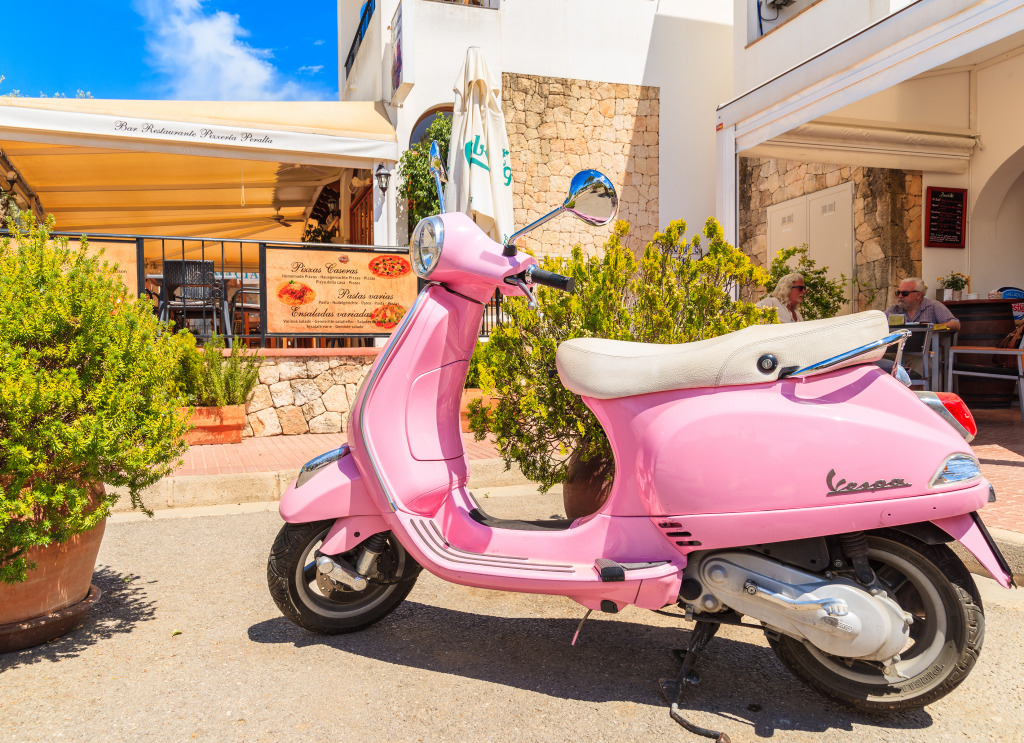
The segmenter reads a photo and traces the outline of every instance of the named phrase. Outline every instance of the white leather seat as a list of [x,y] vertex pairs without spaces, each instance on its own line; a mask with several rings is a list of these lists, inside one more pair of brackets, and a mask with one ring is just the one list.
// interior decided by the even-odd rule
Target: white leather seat
[[[784,369],[793,370],[814,364],[883,338],[890,333],[885,315],[877,310],[833,318],[795,323],[751,326],[716,338],[681,344],[649,344],[593,338],[578,338],[561,343],[555,356],[558,372],[564,385],[576,394],[599,399],[616,398],[668,390],[764,383],[776,380]],[[853,365],[881,360],[885,347],[847,362]],[[758,361],[765,355],[773,356],[778,364],[765,374],[758,367]]]

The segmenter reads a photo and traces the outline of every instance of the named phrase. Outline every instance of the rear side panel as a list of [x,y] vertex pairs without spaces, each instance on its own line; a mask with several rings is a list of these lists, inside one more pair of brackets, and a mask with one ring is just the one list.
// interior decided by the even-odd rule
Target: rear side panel
[[[972,452],[964,440],[904,386],[874,366],[859,366],[804,380],[787,379],[769,384],[683,390],[609,400],[586,399],[610,434],[617,464],[616,488],[637,488],[636,498],[609,498],[609,508],[644,508],[650,516],[732,514],[824,508],[866,502],[887,502],[955,490],[959,487],[929,488],[930,481],[948,455]],[[623,511],[612,515],[640,515]]]

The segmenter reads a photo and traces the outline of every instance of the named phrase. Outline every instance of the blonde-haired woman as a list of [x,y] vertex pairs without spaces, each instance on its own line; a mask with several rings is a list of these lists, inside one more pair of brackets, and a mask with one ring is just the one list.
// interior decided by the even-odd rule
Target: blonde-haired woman
[[785,323],[802,321],[802,317],[798,309],[799,305],[803,300],[806,292],[805,280],[802,274],[794,272],[786,275],[779,280],[773,292],[757,303],[759,308],[771,308],[776,310],[780,322]]

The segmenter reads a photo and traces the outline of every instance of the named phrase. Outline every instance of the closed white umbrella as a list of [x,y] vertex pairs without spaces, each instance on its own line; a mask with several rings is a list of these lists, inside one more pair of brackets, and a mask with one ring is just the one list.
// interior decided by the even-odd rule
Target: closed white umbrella
[[502,244],[514,231],[509,143],[500,99],[501,81],[492,74],[480,47],[469,47],[465,62],[454,87],[456,95],[448,167],[448,183],[445,195],[446,211],[460,211],[474,218],[478,225],[494,239]]

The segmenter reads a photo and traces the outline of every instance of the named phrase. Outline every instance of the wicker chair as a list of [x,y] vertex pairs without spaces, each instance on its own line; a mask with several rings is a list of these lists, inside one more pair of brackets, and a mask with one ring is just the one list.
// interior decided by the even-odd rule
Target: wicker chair
[[167,321],[172,313],[180,315],[183,320],[194,317],[210,318],[230,343],[231,330],[223,280],[217,279],[213,261],[189,260],[164,260],[163,265],[163,279],[159,295],[158,314],[161,320]]

